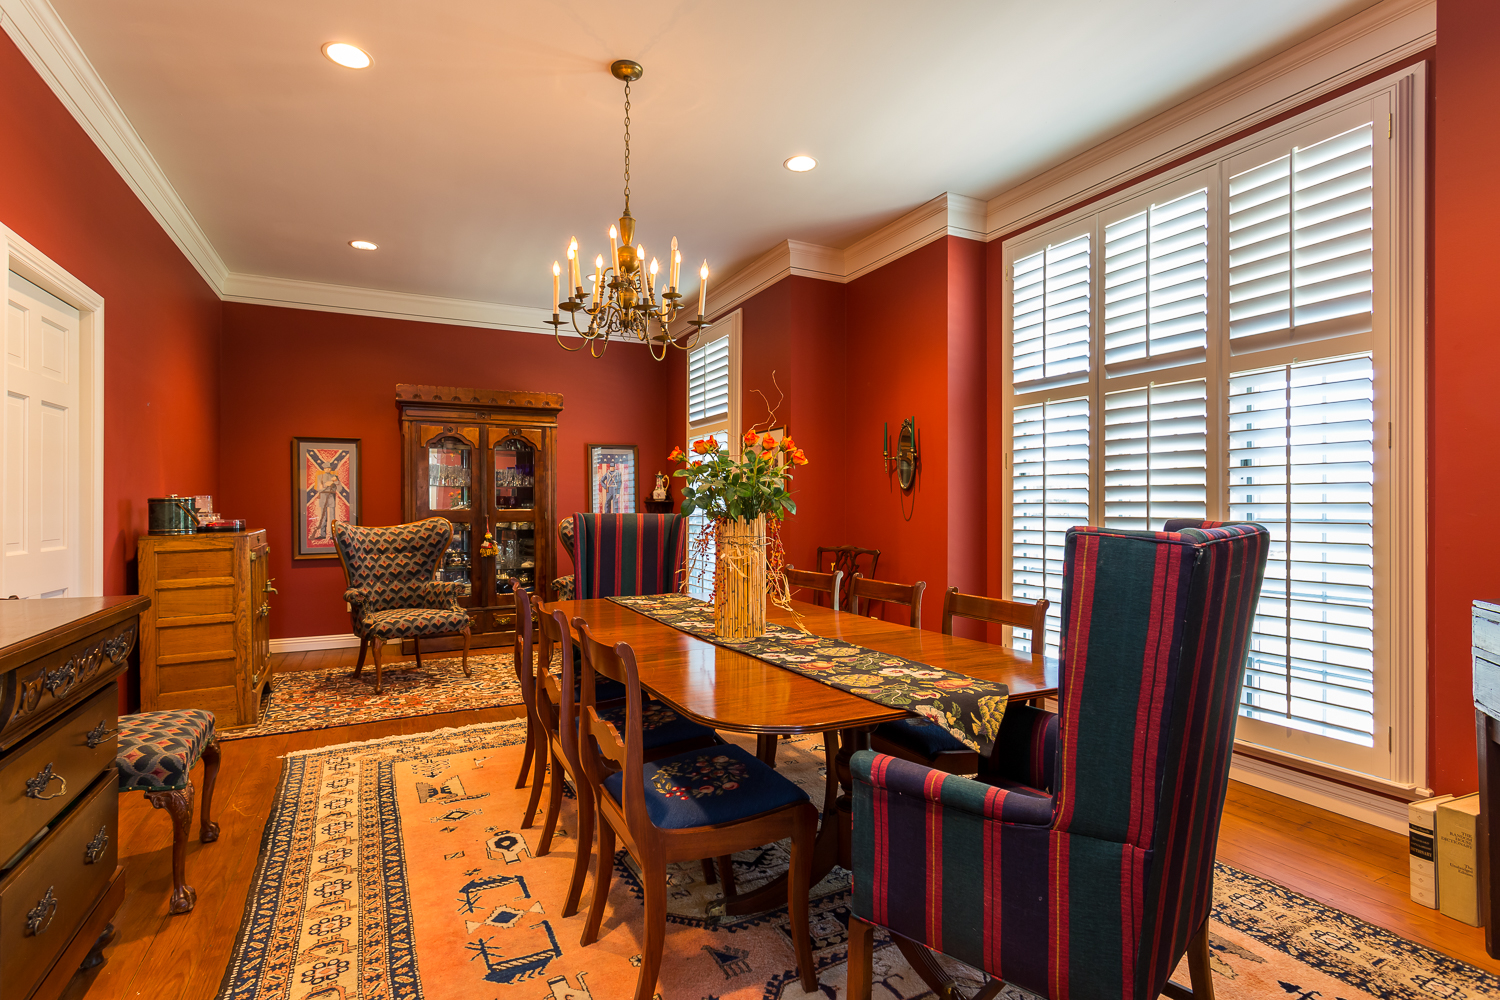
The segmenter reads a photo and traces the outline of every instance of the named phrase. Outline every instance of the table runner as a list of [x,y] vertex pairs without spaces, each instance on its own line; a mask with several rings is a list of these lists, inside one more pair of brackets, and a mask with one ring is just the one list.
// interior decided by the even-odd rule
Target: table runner
[[773,664],[884,706],[912,711],[943,728],[966,745],[982,754],[990,753],[1008,701],[1008,687],[1003,683],[983,680],[831,638],[818,636],[774,623],[761,638],[745,640],[723,639],[714,633],[713,604],[682,594],[660,595],[609,597],[612,601],[699,638]]

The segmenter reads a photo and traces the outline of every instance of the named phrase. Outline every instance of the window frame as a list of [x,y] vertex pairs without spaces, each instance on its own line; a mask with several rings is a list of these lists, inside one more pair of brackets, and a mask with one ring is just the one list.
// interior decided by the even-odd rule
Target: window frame
[[[738,457],[740,449],[742,398],[741,386],[742,360],[742,310],[738,309],[716,320],[691,351],[686,353],[684,367],[684,410],[685,446],[691,451],[692,443],[706,435],[722,433],[730,455]],[[728,338],[729,396],[727,413],[695,422],[689,419],[691,403],[691,354]],[[693,543],[696,532],[691,520],[696,515],[689,515],[687,556],[688,562],[685,579],[690,592],[704,598],[701,583],[707,580],[710,598],[714,570],[712,566],[700,567],[695,564]]]

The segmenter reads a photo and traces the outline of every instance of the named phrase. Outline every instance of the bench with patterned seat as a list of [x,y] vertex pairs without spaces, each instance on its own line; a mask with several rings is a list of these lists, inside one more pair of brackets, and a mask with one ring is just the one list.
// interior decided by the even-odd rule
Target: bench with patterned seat
[[213,713],[202,709],[156,711],[119,717],[117,764],[120,792],[142,791],[153,807],[166,809],[173,821],[173,889],[168,911],[173,914],[191,912],[196,902],[196,891],[185,883],[185,859],[195,793],[189,774],[201,756],[204,763],[202,806],[200,817],[200,842],[206,844],[218,840],[219,826],[210,819],[210,807],[220,760]]

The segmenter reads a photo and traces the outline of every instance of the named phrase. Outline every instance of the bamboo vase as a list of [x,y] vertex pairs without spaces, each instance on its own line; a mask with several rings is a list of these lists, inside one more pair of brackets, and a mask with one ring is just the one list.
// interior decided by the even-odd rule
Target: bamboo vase
[[761,515],[753,521],[742,519],[721,521],[718,526],[714,602],[716,636],[728,639],[758,638],[765,633],[767,597],[765,516]]

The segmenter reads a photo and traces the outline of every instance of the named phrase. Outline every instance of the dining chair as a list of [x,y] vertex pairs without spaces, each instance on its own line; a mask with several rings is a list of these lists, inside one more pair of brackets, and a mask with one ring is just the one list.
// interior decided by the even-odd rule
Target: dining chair
[[[854,574],[858,572],[872,578],[878,567],[881,550],[857,547],[852,544],[832,547],[817,546],[815,568],[820,572],[839,571],[843,573],[843,588],[834,604],[835,609],[842,609],[848,606],[848,590]],[[861,565],[861,561],[866,561],[867,565]]]
[[[791,857],[788,899],[792,941],[802,990],[812,994],[818,987],[811,949],[808,896],[817,814],[805,791],[733,743],[695,750],[647,762],[644,744],[646,703],[642,695],[635,652],[626,642],[611,647],[594,639],[585,621],[575,618],[573,624],[583,651],[582,705],[579,722],[583,766],[597,792],[597,863],[590,907],[580,943],[587,947],[597,940],[612,876],[617,838],[640,866],[646,920],[635,1000],[650,1000],[655,993],[666,931],[667,863],[727,855],[791,838]],[[623,717],[603,715],[594,703],[594,673],[623,682],[626,689]]]
[[[1068,529],[1064,549],[1059,714],[1022,706],[1004,713],[995,754],[998,770],[977,780],[943,773],[867,750],[853,754],[853,916],[849,923],[849,999],[869,1000],[874,926],[884,926],[930,986],[941,989],[928,948],[978,968],[996,978],[983,995],[994,996],[1004,981],[1051,1000],[1074,997],[1211,1000],[1209,932],[1215,848],[1227,786],[1238,701],[1271,540],[1262,525],[1244,524],[1167,533],[1078,527]],[[1062,720],[1059,739],[1036,739],[1038,717]],[[1168,981],[1182,957],[1187,956],[1192,990]]]
[[[948,773],[966,775],[977,773],[988,764],[979,753],[938,725],[921,718],[909,718],[881,724],[870,735],[870,748],[879,752]],[[942,634],[953,635],[953,618],[958,617],[1030,629],[1034,640],[1044,634],[1046,616],[1050,603],[1044,599],[1034,604],[960,593],[957,587],[951,587],[945,592],[942,622]]]
[[580,600],[620,596],[664,594],[677,592],[685,566],[687,540],[686,519],[677,514],[607,514],[575,513],[572,518],[574,524],[573,551],[575,566],[574,597]]
[[522,829],[528,828],[532,825],[538,804],[546,757],[545,751],[546,739],[535,706],[536,673],[534,665],[533,612],[529,593],[513,578],[511,585],[515,611],[515,639],[513,645],[513,666],[521,692],[526,715],[526,734],[522,760],[515,788],[525,788],[534,766],[536,772],[529,801],[523,816]]
[[878,618],[883,616],[869,613],[869,603],[875,602],[908,606],[910,613],[909,625],[914,628],[920,628],[922,598],[926,585],[925,581],[919,581],[911,586],[866,578],[856,571],[853,577],[849,590],[847,609],[857,614]]
[[812,603],[822,605],[818,595],[827,595],[830,608],[837,610],[841,606],[839,601],[843,572],[837,569],[830,573],[799,570],[789,565],[784,572],[791,590],[807,590],[812,592]]
[[[578,713],[581,670],[576,669],[574,656],[561,656],[561,674],[553,674],[549,667],[555,650],[572,647],[566,612],[546,612],[539,597],[532,596],[530,605],[538,625],[537,662],[540,666],[535,697],[535,714],[544,742],[545,760],[550,761],[552,779],[537,856],[548,855],[555,833],[562,800],[562,774],[572,780],[578,811],[577,849],[563,914],[564,918],[576,913],[591,854],[596,792],[582,764],[579,748]],[[723,743],[712,728],[687,720],[663,704],[647,699],[643,736],[643,750],[646,761]],[[598,698],[602,685],[594,684],[593,698],[600,717],[624,723],[623,685],[612,685],[622,696],[609,701]],[[538,769],[527,809],[527,818],[531,817],[539,800],[543,775]]]

